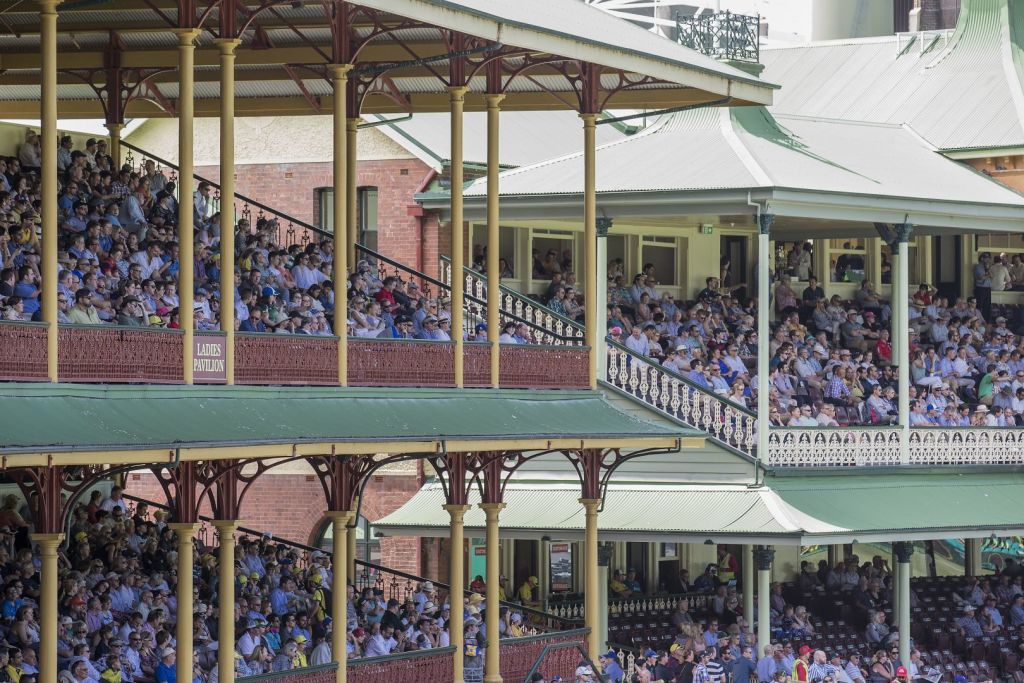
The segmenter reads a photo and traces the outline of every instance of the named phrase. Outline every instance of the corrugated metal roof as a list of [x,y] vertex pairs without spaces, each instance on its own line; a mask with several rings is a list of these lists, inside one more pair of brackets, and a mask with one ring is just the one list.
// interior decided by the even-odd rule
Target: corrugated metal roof
[[[582,123],[575,112],[502,112],[500,119],[500,145],[502,164],[521,167],[553,156],[569,153],[579,148],[582,140]],[[416,145],[436,161],[450,159],[450,128],[448,114],[415,114],[412,119],[378,128],[403,146]],[[481,112],[471,112],[464,115],[464,160],[471,163],[486,163],[487,115]],[[601,126],[597,129],[599,145],[623,138],[623,134],[611,126]]]
[[[638,135],[602,146],[597,151],[597,189],[600,194],[631,192],[785,189],[860,197],[889,198],[962,203],[961,209],[949,208],[949,227],[958,226],[957,216],[977,216],[978,205],[1024,208],[1023,196],[939,154],[902,126],[778,115],[774,118],[765,108],[747,107],[730,109],[707,109],[670,115]],[[577,195],[583,193],[583,165],[579,152],[501,174],[501,195]],[[486,177],[467,185],[466,197],[486,197]]]
[[[619,533],[668,534],[758,534],[789,535],[799,530],[772,512],[770,490],[735,486],[628,486],[611,484],[608,490],[604,507],[597,520],[601,534]],[[506,507],[501,514],[500,525],[504,532],[524,531],[549,532],[577,535],[585,529],[584,511],[579,502],[579,484],[524,484],[510,483],[505,490]],[[449,524],[448,513],[441,508],[445,501],[441,485],[432,483],[425,486],[397,511],[374,523],[375,529],[399,535],[411,531],[420,533],[432,529],[439,535],[446,535]],[[465,516],[467,531],[486,527],[484,513],[477,505],[480,501],[479,493],[475,489],[468,500],[472,506]]]
[[775,96],[772,111],[853,120],[908,124],[939,149],[990,148],[1024,145],[1024,69],[1024,3],[1007,0],[964,0],[957,29],[945,34],[924,34],[920,36],[897,36],[762,49],[763,77],[784,86]]

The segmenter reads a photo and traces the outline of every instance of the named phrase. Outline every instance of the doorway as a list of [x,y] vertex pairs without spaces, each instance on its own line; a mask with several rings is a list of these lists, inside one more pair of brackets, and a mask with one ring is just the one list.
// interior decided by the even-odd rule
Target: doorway
[[[747,236],[723,235],[720,240],[721,268],[720,266],[721,287],[722,291],[731,291],[740,287],[746,288],[749,283],[749,267],[748,258],[749,240]],[[728,263],[728,270],[724,267]]]
[[932,270],[934,281],[933,286],[937,289],[940,296],[946,297],[953,302],[960,294],[962,290],[963,277],[959,266],[964,245],[964,240],[972,240],[974,236],[956,236],[945,235],[932,237]]

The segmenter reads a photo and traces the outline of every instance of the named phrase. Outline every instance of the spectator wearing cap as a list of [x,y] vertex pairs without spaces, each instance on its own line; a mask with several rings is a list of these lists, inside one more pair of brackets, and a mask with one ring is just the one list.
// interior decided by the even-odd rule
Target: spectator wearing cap
[[77,324],[98,325],[102,324],[100,320],[96,309],[92,302],[93,294],[91,290],[83,287],[76,292],[75,297],[75,304],[68,313],[68,317],[73,323]]
[[806,645],[802,645],[798,651],[798,655],[793,664],[792,673],[793,680],[798,683],[809,683],[810,679],[809,672],[809,665],[812,649]]
[[155,667],[154,677],[155,683],[176,683],[176,651],[172,648],[166,647],[160,651],[160,663]]

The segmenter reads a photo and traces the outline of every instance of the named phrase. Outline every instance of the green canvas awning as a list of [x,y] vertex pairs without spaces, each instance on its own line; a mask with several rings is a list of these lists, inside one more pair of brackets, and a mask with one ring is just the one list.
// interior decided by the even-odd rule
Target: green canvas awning
[[692,445],[703,445],[703,432],[665,427],[621,412],[593,391],[503,391],[479,390],[205,387],[61,385],[8,385],[0,399],[0,455],[18,457],[7,461],[7,465],[36,464],[35,460],[53,454],[101,454],[119,450],[133,455],[173,450],[185,460],[240,456],[233,450],[218,454],[217,449],[239,449],[251,456],[270,455],[397,452],[402,453],[502,449],[527,450],[592,447],[674,448],[687,441]]
[[[763,543],[790,545],[932,539],[1019,535],[1024,528],[1024,474],[919,474],[895,472],[885,476],[800,476],[772,477],[760,486],[714,485],[610,485],[598,520],[602,540],[707,543]],[[501,525],[504,537],[582,540],[585,521],[577,487],[566,483],[514,482],[507,487]],[[373,524],[376,532],[386,535],[447,536],[449,523],[440,486],[430,482],[403,507]],[[483,537],[484,513],[474,506],[465,516],[467,534]]]

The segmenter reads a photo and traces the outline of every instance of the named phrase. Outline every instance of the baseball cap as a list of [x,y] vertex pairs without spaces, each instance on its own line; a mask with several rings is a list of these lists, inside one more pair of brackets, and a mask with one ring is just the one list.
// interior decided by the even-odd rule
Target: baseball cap
[[487,325],[483,323],[478,323],[475,327],[475,332],[479,332],[488,330],[487,329]]
[[657,656],[657,652],[652,649],[647,649],[644,653],[645,658],[646,657],[655,657]]
[[799,651],[798,651],[801,656],[812,652],[812,650],[809,646],[805,645],[804,645],[799,648]]
[[164,648],[161,652],[161,658],[165,658],[176,654],[176,651],[172,648]]
[[896,670],[896,676],[899,677],[905,677],[909,674],[908,673],[907,669],[903,666],[899,666]]

